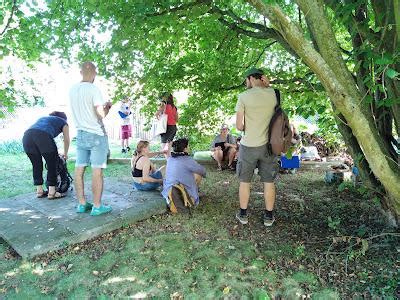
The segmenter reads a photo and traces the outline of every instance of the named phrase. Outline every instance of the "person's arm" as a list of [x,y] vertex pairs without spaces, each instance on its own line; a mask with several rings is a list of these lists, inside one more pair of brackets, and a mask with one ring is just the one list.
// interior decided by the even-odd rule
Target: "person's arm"
[[179,116],[177,108],[176,109],[176,114],[175,121],[178,122],[179,118]]
[[240,94],[239,97],[238,101],[236,105],[236,120],[235,125],[236,123],[236,128],[240,131],[244,131],[245,127],[244,112],[244,106],[241,100]]
[[112,105],[111,102],[107,102],[103,105],[97,105],[96,107],[96,111],[97,115],[100,119],[104,119],[108,114]]
[[191,172],[203,176],[201,177],[206,177],[206,171],[205,167],[201,165],[193,159],[189,159],[191,160],[188,160],[187,165],[189,169]]
[[143,165],[143,169],[142,167],[143,174],[142,181],[145,182],[161,182],[162,184],[163,180],[161,179],[156,179],[149,176],[151,167],[151,164],[149,158],[145,157],[141,159],[143,159],[144,160]]
[[245,126],[244,123],[244,112],[238,111],[236,114],[236,128],[240,131],[244,131]]
[[225,147],[227,148],[229,147],[236,148],[236,142],[233,136],[229,135],[226,144],[225,142]]
[[210,148],[213,152],[217,150],[221,150],[221,147],[220,146],[216,147],[215,146],[219,139],[218,138],[219,136],[217,135],[211,145],[211,148]]
[[67,123],[66,125],[64,125],[62,130],[63,130],[64,148],[64,157],[66,161],[68,158],[68,153],[70,144],[69,127]]

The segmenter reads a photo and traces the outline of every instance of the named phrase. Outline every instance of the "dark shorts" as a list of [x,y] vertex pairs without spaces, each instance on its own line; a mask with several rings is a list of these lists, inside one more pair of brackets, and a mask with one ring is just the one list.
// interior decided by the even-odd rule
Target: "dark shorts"
[[251,182],[255,169],[258,168],[258,173],[261,178],[261,182],[271,183],[274,182],[279,170],[279,160],[278,156],[272,155],[271,157],[268,153],[266,145],[261,146],[257,147],[248,147],[243,145],[240,146],[239,157],[237,167],[237,173],[240,182]]
[[172,142],[176,134],[177,130],[177,126],[175,125],[167,125],[167,128],[166,133],[161,134],[161,143],[165,143]]

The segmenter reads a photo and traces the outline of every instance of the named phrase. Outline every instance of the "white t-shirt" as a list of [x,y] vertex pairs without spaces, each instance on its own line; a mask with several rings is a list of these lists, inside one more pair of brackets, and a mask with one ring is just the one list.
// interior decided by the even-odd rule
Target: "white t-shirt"
[[122,101],[121,105],[120,109],[119,111],[123,112],[121,113],[125,113],[129,114],[124,118],[121,118],[121,125],[129,125],[130,123],[130,117],[131,111],[129,105],[130,104],[124,103]]
[[96,106],[103,106],[105,103],[100,91],[94,84],[87,82],[81,82],[76,84],[71,88],[69,93],[70,101],[70,105],[75,125],[77,130],[81,130],[103,136],[105,135],[105,132],[103,123],[96,113]]

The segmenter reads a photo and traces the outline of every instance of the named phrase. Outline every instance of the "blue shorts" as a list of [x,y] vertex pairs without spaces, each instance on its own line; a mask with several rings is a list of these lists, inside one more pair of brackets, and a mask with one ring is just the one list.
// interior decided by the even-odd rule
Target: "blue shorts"
[[102,136],[85,131],[78,130],[77,134],[76,151],[76,167],[85,167],[89,165],[93,168],[106,168],[107,164],[107,157],[109,148],[108,144],[108,140],[107,136]]
[[[157,182],[148,182],[141,184],[134,181],[133,185],[137,190],[144,191],[149,191],[157,189],[160,185],[161,187],[161,183]],[[162,175],[160,171],[158,171],[148,175],[151,177],[155,179],[162,179]]]

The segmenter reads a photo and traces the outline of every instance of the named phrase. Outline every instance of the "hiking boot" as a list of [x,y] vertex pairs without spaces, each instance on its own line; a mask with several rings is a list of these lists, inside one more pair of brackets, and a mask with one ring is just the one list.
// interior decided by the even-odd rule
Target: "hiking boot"
[[272,214],[272,216],[268,216],[265,214],[264,213],[263,220],[264,224],[267,228],[268,227],[272,226],[275,220],[275,218]]
[[88,202],[86,202],[85,205],[79,204],[76,209],[76,212],[79,213],[83,213],[88,212],[92,210],[93,204]]
[[241,215],[240,212],[240,211],[236,213],[236,218],[240,223],[244,225],[248,223],[248,218],[247,214],[245,215]]
[[108,213],[112,211],[112,207],[111,206],[101,205],[101,206],[97,208],[93,206],[90,215],[92,216],[96,216]]

